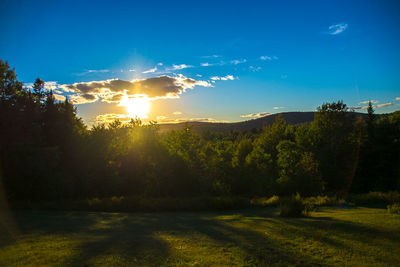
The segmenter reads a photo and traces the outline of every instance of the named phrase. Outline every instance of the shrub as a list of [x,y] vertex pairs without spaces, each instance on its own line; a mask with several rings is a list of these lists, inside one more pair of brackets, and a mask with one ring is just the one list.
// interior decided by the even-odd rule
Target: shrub
[[388,204],[387,209],[389,213],[396,214],[400,214],[400,203],[395,203],[391,205],[389,205]]
[[285,197],[281,198],[280,205],[280,216],[287,217],[298,217],[304,214],[305,216],[310,211],[309,207],[306,207],[305,203],[304,203],[299,194],[289,197]]
[[275,206],[275,207],[279,205],[279,197],[275,195],[269,198],[264,197],[256,198],[251,199],[251,205],[256,206],[266,207],[269,206]]
[[304,202],[309,205],[314,206],[319,206],[317,207],[324,206],[336,206],[341,205],[345,203],[345,200],[343,199],[337,199],[336,197],[322,196],[317,196],[315,197],[309,197],[304,199]]

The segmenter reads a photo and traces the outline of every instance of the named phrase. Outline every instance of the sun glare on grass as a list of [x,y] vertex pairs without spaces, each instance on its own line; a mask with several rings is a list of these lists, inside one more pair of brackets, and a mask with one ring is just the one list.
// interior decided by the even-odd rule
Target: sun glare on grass
[[142,119],[146,118],[150,108],[150,104],[149,100],[147,96],[139,96],[141,97],[128,98],[130,97],[125,97],[120,103],[121,106],[125,106],[127,112],[130,118],[138,118]]

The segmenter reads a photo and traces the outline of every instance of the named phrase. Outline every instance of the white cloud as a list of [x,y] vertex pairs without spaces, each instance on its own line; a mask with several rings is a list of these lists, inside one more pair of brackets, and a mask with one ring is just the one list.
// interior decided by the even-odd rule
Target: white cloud
[[173,70],[180,70],[188,68],[192,68],[193,67],[192,65],[180,64],[179,65],[173,64],[172,69]]
[[379,108],[391,106],[394,104],[392,103],[383,103],[385,104],[380,104],[375,106],[374,104],[374,107]]
[[208,56],[200,56],[203,58],[219,58],[223,56],[220,55],[212,55]]
[[156,64],[159,66],[163,66],[163,64],[164,63],[160,62]]
[[[388,107],[393,105],[395,104],[391,102],[387,102],[389,103],[385,103],[371,106],[374,108],[379,108]],[[368,109],[368,105],[364,106],[349,107],[351,108],[349,109],[359,110],[363,110]]]
[[260,59],[263,60],[271,60],[273,59],[269,56],[261,56]]
[[101,69],[99,70],[89,70],[86,72],[91,73],[106,73],[110,71],[107,69]]
[[263,68],[259,67],[250,66],[249,69],[254,72],[256,72],[262,69]]
[[244,115],[240,115],[240,117],[245,118],[257,118],[271,115],[271,113],[267,112],[263,112],[259,113],[253,113]]
[[[173,119],[169,119],[166,117],[165,119],[161,119],[157,121],[161,124],[170,123],[174,123],[193,122],[201,122],[218,123],[226,123],[230,121],[224,120],[217,120],[213,118],[185,118]],[[162,117],[164,116],[159,116]]]
[[215,65],[207,62],[205,63],[201,63],[200,65],[204,67],[211,66]]
[[336,24],[329,26],[328,30],[329,29],[328,33],[332,35],[336,35],[341,33],[345,31],[348,28],[348,24],[346,23],[338,23],[340,24]]
[[272,108],[275,110],[277,110],[283,108],[285,107],[278,107],[276,106]]
[[231,63],[235,65],[241,64],[247,62],[247,60],[245,59],[241,59],[243,60],[232,60]]
[[129,72],[135,72],[137,70],[133,69],[129,69]]
[[359,103],[362,104],[368,104],[370,102],[373,104],[375,104],[379,102],[380,101],[374,100],[369,100],[367,101],[363,101]]
[[261,56],[260,59],[266,61],[278,60],[278,57],[276,56]]
[[155,68],[152,68],[148,70],[142,72],[143,74],[150,73],[155,73],[153,72],[157,71],[157,67],[153,67]]
[[400,97],[396,97],[395,99],[396,101],[400,101]]
[[65,101],[66,97],[63,95],[57,94],[53,94],[55,99],[59,101]]
[[183,113],[179,111],[175,111],[174,113],[173,111],[173,115],[181,115]]
[[235,79],[233,75],[227,75],[222,77],[216,76],[210,78],[215,81],[216,80],[225,80],[223,81],[229,80],[233,80]]

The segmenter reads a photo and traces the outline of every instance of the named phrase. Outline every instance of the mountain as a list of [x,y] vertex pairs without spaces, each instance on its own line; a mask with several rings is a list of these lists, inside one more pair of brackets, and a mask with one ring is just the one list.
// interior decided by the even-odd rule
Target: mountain
[[187,126],[191,126],[194,131],[199,132],[203,132],[207,131],[216,132],[242,131],[246,131],[254,129],[259,129],[268,125],[272,125],[278,115],[282,115],[282,118],[286,120],[288,124],[298,124],[305,123],[313,121],[314,117],[314,112],[286,112],[282,113],[272,114],[264,117],[240,122],[228,123],[195,122],[174,123],[168,124],[160,124],[160,132],[167,132],[173,130],[178,130],[182,129]]
[[[228,123],[195,122],[174,123],[168,124],[159,124],[161,133],[166,132],[173,130],[179,130],[189,126],[196,132],[203,132],[207,131],[214,132],[247,131],[254,129],[259,129],[268,125],[272,125],[278,115],[281,115],[283,119],[285,119],[287,123],[293,125],[312,122],[314,120],[314,116],[315,112],[285,112],[281,113],[278,113],[255,119],[240,122]],[[356,115],[364,117],[367,115],[363,113],[356,113]],[[381,115],[375,114],[379,117]]]

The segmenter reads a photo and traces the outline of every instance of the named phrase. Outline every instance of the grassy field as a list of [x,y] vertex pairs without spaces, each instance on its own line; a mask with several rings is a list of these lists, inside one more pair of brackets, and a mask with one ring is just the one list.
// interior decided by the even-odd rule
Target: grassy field
[[110,266],[143,265],[158,266],[162,265],[205,266],[225,265],[242,266],[286,265],[361,266],[394,266],[400,264],[400,216],[387,213],[386,209],[360,208],[339,209],[335,208],[324,208],[303,218],[283,218],[278,216],[278,210],[273,208],[219,212],[185,213],[125,213],[17,211],[11,217],[1,218],[0,235],[0,266],[43,266],[47,265],[62,266],[82,266],[101,265]]

